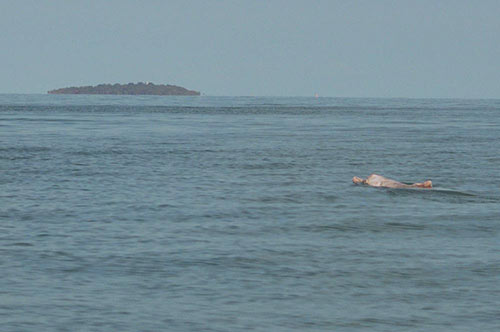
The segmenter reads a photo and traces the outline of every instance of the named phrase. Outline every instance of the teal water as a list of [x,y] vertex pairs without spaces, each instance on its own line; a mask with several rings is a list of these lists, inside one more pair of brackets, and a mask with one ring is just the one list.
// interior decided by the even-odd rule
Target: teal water
[[[0,95],[0,325],[2,331],[500,331],[500,100],[458,100],[208,97]],[[437,190],[399,190],[354,186],[350,179],[355,175],[364,177],[375,172],[407,183],[431,179]]]

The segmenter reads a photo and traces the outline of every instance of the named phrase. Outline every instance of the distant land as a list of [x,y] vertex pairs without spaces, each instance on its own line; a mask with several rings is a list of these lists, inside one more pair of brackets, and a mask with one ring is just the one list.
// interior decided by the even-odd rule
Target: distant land
[[179,86],[171,85],[164,85],[162,84],[158,85],[148,82],[147,83],[139,82],[140,83],[117,84],[100,84],[96,86],[90,86],[74,87],[62,88],[48,91],[48,94],[93,94],[116,95],[161,95],[192,96],[196,96],[200,95],[200,92],[187,89]]

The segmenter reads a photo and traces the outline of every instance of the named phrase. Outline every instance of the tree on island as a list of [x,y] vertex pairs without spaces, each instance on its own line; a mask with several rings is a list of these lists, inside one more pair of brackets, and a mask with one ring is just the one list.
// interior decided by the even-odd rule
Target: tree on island
[[96,86],[69,87],[48,91],[49,94],[94,94],[117,95],[183,95],[196,96],[200,95],[200,92],[187,89],[179,86],[171,85],[158,85],[148,82],[147,83],[139,82],[140,83],[117,84],[100,84]]

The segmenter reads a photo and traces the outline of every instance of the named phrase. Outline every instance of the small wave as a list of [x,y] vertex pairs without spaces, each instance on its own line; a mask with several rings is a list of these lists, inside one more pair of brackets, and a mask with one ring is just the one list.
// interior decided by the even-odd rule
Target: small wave
[[50,122],[66,124],[67,123],[91,122],[94,122],[91,120],[87,120],[81,119],[75,120],[71,119],[59,118],[38,118],[24,117],[20,117],[18,118],[12,118],[2,119],[2,121],[9,122],[34,122],[38,123],[45,122]]
[[446,201],[450,203],[491,203],[500,202],[500,197],[495,197],[452,189],[439,187],[435,187],[431,189],[417,188],[379,188],[384,189],[391,195],[396,196],[415,196],[427,200]]
[[34,244],[25,242],[17,242],[15,243],[9,244],[9,246],[14,246],[25,247],[29,247],[34,246]]
[[433,189],[425,188],[382,188],[380,189],[385,189],[391,193],[400,193],[404,192],[409,194],[416,193],[425,193],[430,195],[435,194],[451,195],[466,196],[473,196],[471,197],[477,196],[477,195],[470,193],[451,189],[436,187],[431,188]]
[[46,152],[51,150],[50,148],[41,146],[22,146],[20,147],[0,147],[0,152],[5,153],[31,153]]
[[470,193],[446,188],[434,187],[433,189],[432,187],[432,192],[437,193],[441,193],[447,195],[469,196],[473,197],[477,196],[477,195]]

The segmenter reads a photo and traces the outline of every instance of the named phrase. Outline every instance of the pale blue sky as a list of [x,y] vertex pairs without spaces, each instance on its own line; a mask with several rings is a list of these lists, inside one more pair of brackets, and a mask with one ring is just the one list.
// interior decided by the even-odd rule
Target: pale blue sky
[[44,93],[49,89],[70,86],[146,81],[175,84],[198,90],[207,95],[246,95],[311,96],[316,92],[323,96],[368,97],[431,97],[500,98],[500,1],[424,1],[333,1],[254,0],[236,1],[144,1],[114,0],[86,1],[0,0],[0,93]]

